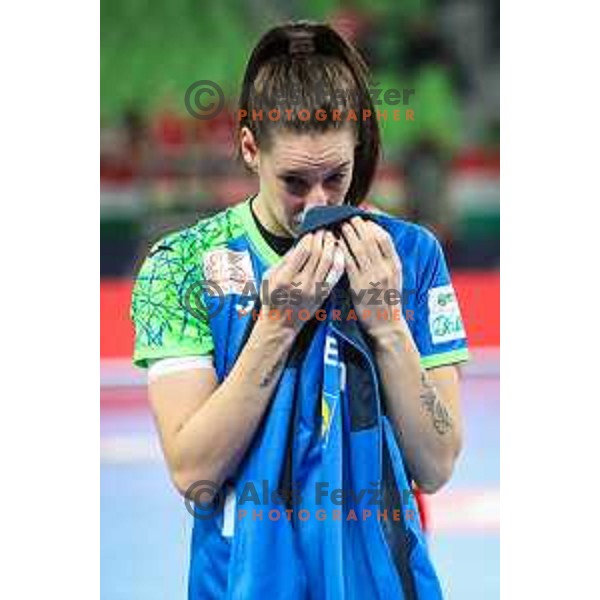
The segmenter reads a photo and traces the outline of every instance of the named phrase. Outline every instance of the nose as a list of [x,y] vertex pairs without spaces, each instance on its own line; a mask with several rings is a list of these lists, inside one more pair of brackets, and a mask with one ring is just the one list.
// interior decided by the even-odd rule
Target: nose
[[315,207],[320,207],[327,206],[328,202],[328,196],[322,184],[314,185],[306,199],[305,206],[305,211]]

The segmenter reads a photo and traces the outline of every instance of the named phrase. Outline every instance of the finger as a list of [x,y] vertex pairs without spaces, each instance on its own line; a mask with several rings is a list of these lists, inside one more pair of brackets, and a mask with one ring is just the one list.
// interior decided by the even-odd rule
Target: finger
[[310,258],[314,234],[308,233],[301,238],[297,245],[286,253],[280,267],[280,274],[283,280],[289,280],[302,269]]
[[344,256],[344,263],[345,269],[348,273],[349,277],[352,278],[356,277],[359,272],[359,268],[355,258],[348,244],[344,238],[341,238],[339,242],[339,247],[342,251]]
[[315,273],[315,283],[324,283],[334,261],[336,241],[335,238],[331,232],[326,232],[324,235],[323,249]]
[[394,242],[390,234],[382,227],[374,223],[370,223],[373,229],[373,233],[378,248],[385,260],[391,262],[401,274],[402,269],[402,264]]
[[353,229],[359,239],[364,242],[371,238],[371,231],[369,226],[371,223],[370,221],[366,221],[359,217],[354,217],[349,220],[349,224]]
[[310,250],[310,256],[308,260],[299,272],[313,276],[315,272],[321,256],[323,246],[324,230],[319,230],[313,234],[312,244]]
[[369,220],[364,220],[355,216],[350,222],[362,243],[361,245],[365,252],[365,254],[370,260],[371,264],[378,261],[382,255],[376,240],[376,229],[380,228],[376,224]]
[[359,239],[363,239],[367,237],[368,231],[366,226],[366,222],[361,218],[357,216],[350,218],[349,223],[355,231]]
[[343,224],[341,229],[343,237],[349,250],[354,258],[354,262],[359,270],[364,271],[368,269],[370,265],[370,260],[365,250],[365,242],[359,238],[355,229],[350,223]]
[[375,240],[377,246],[382,256],[388,259],[392,259],[397,255],[391,237],[385,229],[373,222],[369,222],[368,225],[371,231],[371,235]]

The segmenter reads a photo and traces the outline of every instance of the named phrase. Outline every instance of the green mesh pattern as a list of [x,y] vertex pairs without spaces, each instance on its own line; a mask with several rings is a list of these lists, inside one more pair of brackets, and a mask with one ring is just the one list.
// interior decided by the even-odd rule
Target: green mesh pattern
[[195,311],[193,315],[185,306],[185,298],[191,287],[203,279],[203,254],[208,250],[225,246],[228,242],[244,233],[242,223],[233,209],[228,209],[212,217],[202,220],[192,227],[168,235],[155,244],[143,264],[136,279],[132,296],[131,315],[135,330],[134,365],[147,368],[149,359],[195,355],[208,355],[215,349],[208,321],[199,318]]

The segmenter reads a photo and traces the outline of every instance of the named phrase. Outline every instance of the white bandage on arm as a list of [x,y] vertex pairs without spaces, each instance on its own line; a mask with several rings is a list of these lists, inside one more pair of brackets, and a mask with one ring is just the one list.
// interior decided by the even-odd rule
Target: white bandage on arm
[[151,361],[148,370],[148,380],[152,381],[163,375],[187,370],[201,368],[199,369],[213,368],[213,361],[212,356],[208,355],[204,356],[196,355],[198,356],[188,356],[156,359]]

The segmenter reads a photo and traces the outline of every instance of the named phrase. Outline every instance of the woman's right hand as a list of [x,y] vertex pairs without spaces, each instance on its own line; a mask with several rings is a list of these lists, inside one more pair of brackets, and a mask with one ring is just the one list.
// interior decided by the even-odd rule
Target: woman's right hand
[[322,229],[314,233],[305,234],[297,245],[286,254],[281,262],[265,274],[265,278],[268,282],[268,297],[261,297],[263,312],[268,313],[264,317],[279,323],[284,327],[298,332],[306,322],[310,320],[326,299],[344,271],[344,255],[333,234]]

